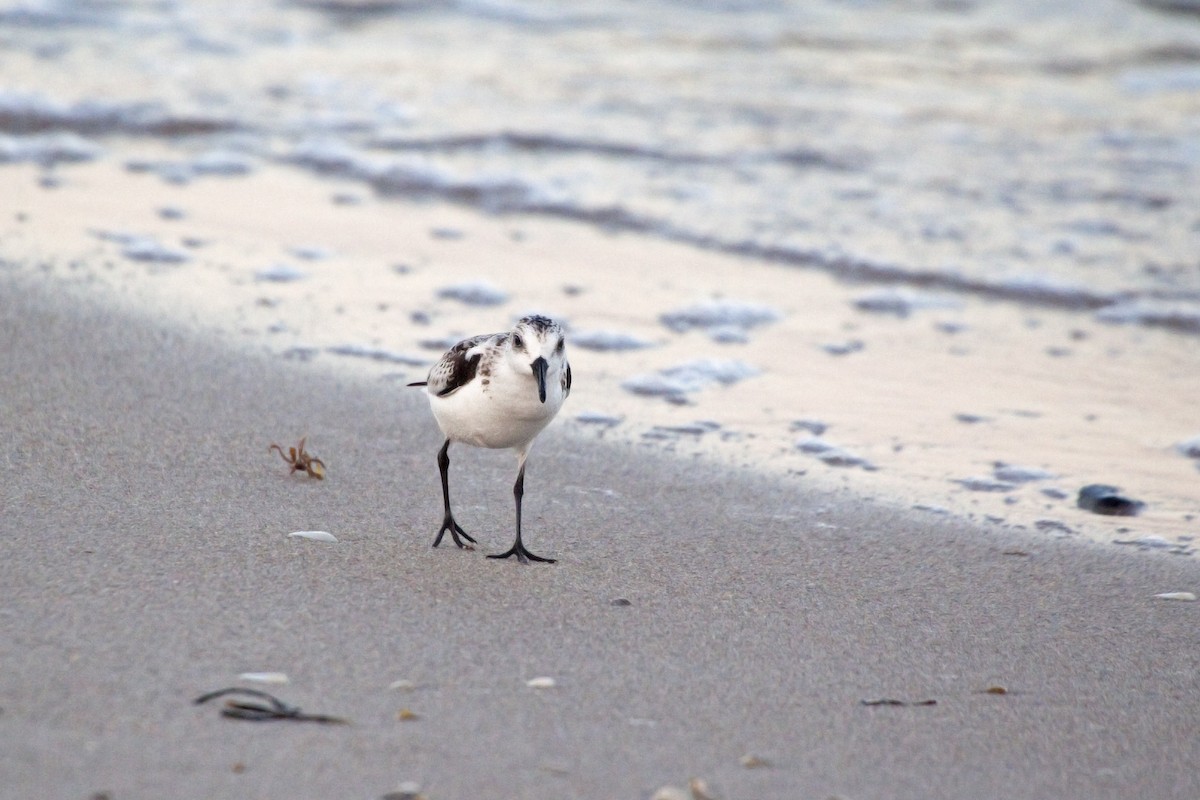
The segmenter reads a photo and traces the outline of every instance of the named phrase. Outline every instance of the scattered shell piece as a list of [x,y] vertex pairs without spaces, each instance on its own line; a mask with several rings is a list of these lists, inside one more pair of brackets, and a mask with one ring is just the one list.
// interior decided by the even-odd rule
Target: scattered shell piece
[[983,692],[987,694],[1000,695],[1005,695],[1009,693],[1005,686],[998,685],[991,685]]
[[289,683],[289,678],[287,674],[282,672],[245,672],[238,675],[238,679],[247,681],[275,685],[281,685]]
[[416,689],[416,683],[407,679],[400,679],[392,682],[388,687],[389,690],[412,691]]
[[1185,591],[1177,591],[1175,592],[1168,592],[1156,594],[1154,597],[1159,599],[1179,601],[1192,602],[1196,601],[1197,597],[1193,592]]
[[314,531],[296,531],[288,534],[288,538],[300,538],[323,542],[337,543],[338,539],[332,534],[326,531]]
[[693,778],[689,780],[689,789],[691,793],[692,800],[716,800],[716,797],[709,787],[706,781],[700,778]]
[[381,796],[379,800],[425,800],[425,796],[421,794],[421,787],[416,781],[407,781],[399,784],[395,790],[386,794]]
[[403,708],[396,712],[396,721],[414,721],[420,718],[418,714],[408,708]]
[[749,769],[769,767],[771,765],[769,761],[757,755],[748,753],[740,757],[739,762],[742,766]]
[[555,688],[557,684],[554,678],[550,677],[542,676],[531,679],[526,682],[527,687],[535,689],[546,689]]
[[671,785],[665,785],[655,791],[649,800],[691,800],[690,794],[686,789]]

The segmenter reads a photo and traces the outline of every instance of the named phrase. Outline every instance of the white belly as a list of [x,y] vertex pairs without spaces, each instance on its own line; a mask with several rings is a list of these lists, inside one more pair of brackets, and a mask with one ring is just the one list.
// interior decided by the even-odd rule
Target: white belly
[[563,403],[563,394],[558,386],[547,386],[546,403],[539,402],[535,380],[530,377],[511,381],[492,381],[485,392],[478,378],[445,398],[430,395],[431,408],[439,426],[448,439],[479,447],[498,449],[524,449],[549,424]]

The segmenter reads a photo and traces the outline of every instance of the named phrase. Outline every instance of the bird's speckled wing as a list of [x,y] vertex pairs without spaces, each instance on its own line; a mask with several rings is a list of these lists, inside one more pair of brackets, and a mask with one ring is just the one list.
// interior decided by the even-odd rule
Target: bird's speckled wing
[[468,338],[457,343],[431,368],[426,382],[429,392],[438,396],[448,396],[471,381],[475,379],[482,353],[481,346],[505,334],[487,334]]

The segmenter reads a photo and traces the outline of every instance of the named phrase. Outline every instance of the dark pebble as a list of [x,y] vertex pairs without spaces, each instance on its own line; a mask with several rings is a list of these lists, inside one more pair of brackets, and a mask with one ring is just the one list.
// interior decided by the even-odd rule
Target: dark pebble
[[1091,484],[1080,489],[1077,501],[1077,507],[1102,515],[1119,516],[1135,516],[1146,506],[1143,502],[1120,495],[1118,487],[1100,484]]

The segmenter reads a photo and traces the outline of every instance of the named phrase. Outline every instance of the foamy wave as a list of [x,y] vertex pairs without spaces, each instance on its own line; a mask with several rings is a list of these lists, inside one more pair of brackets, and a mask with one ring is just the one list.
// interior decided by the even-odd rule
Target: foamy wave
[[[839,247],[809,247],[768,244],[751,239],[727,239],[635,212],[621,205],[586,206],[560,193],[509,174],[482,173],[464,176],[418,159],[401,160],[380,156],[338,141],[301,143],[282,160],[324,174],[363,181],[382,194],[424,197],[433,196],[477,207],[493,213],[529,213],[572,220],[611,230],[644,233],[696,247],[796,267],[821,270],[840,278],[868,283],[897,285],[1076,310],[1105,310],[1101,319],[1161,326],[1188,332],[1200,331],[1200,306],[1188,298],[1168,306],[1145,303],[1138,293],[1116,292],[1036,274],[989,278],[951,268],[927,268],[882,260],[846,252]],[[484,138],[467,137],[408,143],[411,150],[449,146],[481,146]],[[538,137],[539,146],[552,146],[554,137]],[[522,142],[509,134],[503,134],[501,141]],[[955,301],[940,297],[938,303],[947,307]]]
[[0,90],[0,131],[21,135],[39,134],[54,131],[67,131],[88,135],[124,133],[139,135],[175,136],[215,133],[234,130],[237,126],[229,120],[217,118],[173,113],[160,103],[146,102],[120,104],[89,100],[65,103],[34,94]]
[[103,151],[98,145],[70,132],[28,136],[0,136],[0,163],[23,162],[32,162],[47,167],[55,164],[88,161],[98,157]]

